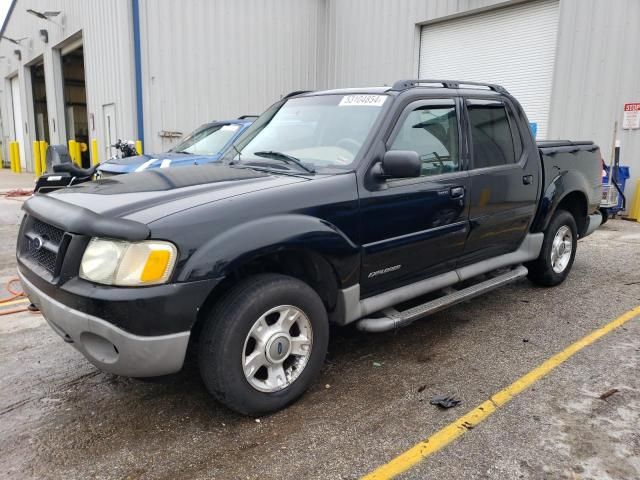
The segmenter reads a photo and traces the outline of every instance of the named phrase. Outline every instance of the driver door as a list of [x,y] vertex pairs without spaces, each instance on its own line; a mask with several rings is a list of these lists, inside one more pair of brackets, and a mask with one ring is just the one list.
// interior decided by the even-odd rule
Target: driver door
[[401,179],[388,179],[375,190],[367,190],[361,193],[362,236],[364,253],[361,274],[361,295],[367,296],[454,269],[458,257],[462,254],[469,229],[468,218],[468,173],[466,169],[460,122],[460,102],[453,98],[447,99],[425,99],[412,102],[403,109],[386,142],[386,150],[410,150],[418,153],[422,161],[421,177]]

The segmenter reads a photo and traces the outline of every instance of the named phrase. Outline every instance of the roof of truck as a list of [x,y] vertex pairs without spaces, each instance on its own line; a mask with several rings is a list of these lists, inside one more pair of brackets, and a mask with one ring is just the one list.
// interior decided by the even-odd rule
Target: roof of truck
[[349,95],[350,94],[366,94],[377,95],[392,92],[401,92],[416,88],[427,88],[437,90],[449,90],[454,89],[460,91],[481,91],[485,93],[504,94],[508,94],[506,89],[500,85],[495,84],[470,81],[452,80],[413,79],[415,80],[398,80],[391,86],[344,88],[319,91],[301,92],[299,96],[307,96],[333,94]]
[[360,87],[344,88],[327,90],[306,92],[300,96],[311,96],[321,94],[339,94],[343,95],[354,94],[382,94],[388,92],[391,88],[387,86],[383,86],[381,87]]

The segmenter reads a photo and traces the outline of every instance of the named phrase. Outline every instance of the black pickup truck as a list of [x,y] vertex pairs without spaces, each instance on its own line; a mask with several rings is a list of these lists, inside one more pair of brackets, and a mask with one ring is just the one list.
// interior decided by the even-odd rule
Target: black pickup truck
[[600,226],[600,152],[591,142],[535,142],[520,104],[499,85],[449,81],[402,80],[389,87],[296,93],[272,105],[235,143],[219,164],[151,171],[109,178],[28,199],[17,245],[18,270],[24,289],[55,331],[101,370],[131,377],[152,377],[180,371],[188,348],[193,347],[205,385],[215,398],[241,413],[257,415],[282,408],[300,396],[319,374],[327,349],[330,323],[356,326],[369,333],[389,330],[523,277],[543,286],[559,285],[569,274],[579,240]]

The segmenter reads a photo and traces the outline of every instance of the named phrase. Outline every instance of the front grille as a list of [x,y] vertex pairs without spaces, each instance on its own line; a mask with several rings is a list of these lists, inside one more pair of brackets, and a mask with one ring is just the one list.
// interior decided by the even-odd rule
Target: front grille
[[57,245],[61,243],[64,235],[64,231],[56,227],[46,223],[34,218],[32,226],[32,230],[38,234],[52,241]]
[[23,256],[47,270],[51,275],[55,275],[58,262],[58,257],[62,254],[65,237],[65,232],[58,228],[33,217],[29,217],[26,221],[24,227],[21,252]]
[[40,250],[30,251],[29,253],[35,261],[43,267],[48,271],[53,274],[55,270],[57,254],[43,248]]

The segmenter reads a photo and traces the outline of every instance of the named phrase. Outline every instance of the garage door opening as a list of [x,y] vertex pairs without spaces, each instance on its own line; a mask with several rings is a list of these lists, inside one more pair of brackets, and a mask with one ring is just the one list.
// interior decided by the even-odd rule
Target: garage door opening
[[30,67],[32,88],[33,108],[35,119],[35,140],[50,142],[49,133],[46,90],[44,68],[43,62],[41,62]]
[[84,62],[84,51],[82,46],[79,47],[68,52],[63,52],[62,57],[62,70],[64,97],[66,129],[68,140],[74,140],[80,143],[82,147],[81,150],[82,166],[89,167],[90,163],[90,155],[88,147],[89,143],[89,130],[87,110],[86,92]]
[[421,30],[419,72],[420,78],[451,79],[496,83],[502,85],[520,101],[531,123],[536,124],[537,139],[545,139],[547,134],[558,27],[559,5],[558,0],[542,0],[482,12],[433,24],[423,26]]

